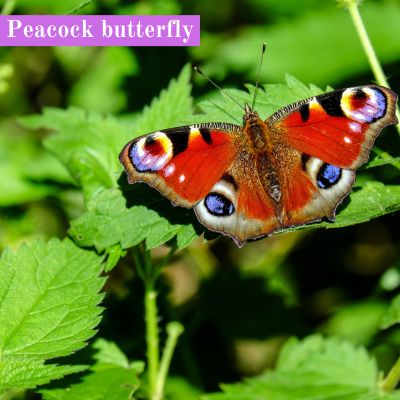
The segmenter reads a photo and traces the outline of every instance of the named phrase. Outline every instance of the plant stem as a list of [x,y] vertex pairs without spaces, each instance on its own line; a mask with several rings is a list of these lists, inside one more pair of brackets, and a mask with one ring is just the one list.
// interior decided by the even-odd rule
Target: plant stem
[[66,15],[69,15],[74,14],[89,4],[93,2],[93,0],[87,0],[85,1],[67,13]]
[[1,13],[3,15],[8,15],[12,14],[13,11],[16,5],[16,0],[6,0],[2,8]]
[[180,323],[175,321],[176,322],[171,322],[166,326],[167,332],[167,339],[163,353],[160,366],[159,372],[157,377],[156,390],[152,400],[161,400],[163,397],[165,384],[171,362],[174,351],[179,337],[183,332],[184,328]]
[[165,382],[174,349],[176,345],[177,339],[184,329],[178,322],[172,323],[167,326],[168,337],[161,364],[161,368],[159,368],[160,359],[159,340],[158,318],[157,297],[157,292],[155,289],[155,285],[162,268],[171,260],[176,250],[176,246],[172,246],[169,252],[163,260],[156,264],[151,258],[150,252],[145,249],[143,245],[137,245],[133,250],[133,255],[138,273],[145,285],[145,297],[144,302],[145,314],[147,357],[147,370],[149,399],[153,400],[158,399],[162,399]]
[[[354,25],[356,29],[365,53],[367,57],[374,76],[378,84],[386,87],[390,88],[389,84],[384,73],[381,65],[377,57],[374,49],[370,40],[364,24],[359,11],[358,5],[358,1],[354,0],[348,0],[344,2],[350,14]],[[400,123],[400,113],[398,107],[396,107],[396,117]],[[399,122],[396,127],[400,135],[400,125]]]
[[148,369],[149,390],[150,398],[153,399],[156,390],[157,378],[159,367],[159,352],[158,317],[158,313],[156,301],[157,293],[152,286],[154,285],[146,284],[145,293],[145,312],[146,334],[147,353]]
[[398,384],[400,380],[400,358],[399,358],[389,372],[386,377],[383,381],[381,385],[382,390],[386,391],[387,392],[391,392],[395,389]]

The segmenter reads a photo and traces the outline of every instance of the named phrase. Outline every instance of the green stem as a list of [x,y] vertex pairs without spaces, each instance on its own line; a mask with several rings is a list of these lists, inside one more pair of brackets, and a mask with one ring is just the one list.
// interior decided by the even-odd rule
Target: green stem
[[161,400],[163,397],[165,384],[174,351],[176,347],[179,336],[183,333],[184,327],[177,321],[168,323],[166,328],[167,332],[167,338],[161,361],[159,372],[157,377],[156,390],[152,400]]
[[149,393],[151,399],[153,400],[156,389],[158,370],[159,372],[159,343],[158,320],[158,313],[156,300],[157,296],[157,293],[152,286],[148,284],[145,289],[145,312],[146,334],[147,353],[148,369]]
[[67,13],[66,15],[69,15],[74,14],[86,6],[94,1],[95,0],[87,0],[85,1]]
[[383,381],[381,385],[381,387],[384,391],[388,392],[392,392],[396,387],[400,381],[400,358],[399,358],[391,369],[386,377]]
[[379,156],[384,159],[387,159],[389,164],[396,168],[400,170],[400,162],[398,161],[394,158],[388,153],[375,146],[373,149],[374,153],[375,153]]
[[[377,83],[390,89],[390,87],[383,70],[381,65],[377,57],[360,14],[357,0],[348,0],[343,2],[348,9],[350,14],[354,25],[356,29],[365,53],[367,57],[374,76]],[[396,107],[396,117],[400,123],[400,113],[398,107]],[[396,127],[400,135],[400,125],[399,122]]]
[[158,312],[157,303],[157,292],[155,289],[155,284],[163,266],[169,262],[175,253],[176,247],[172,247],[166,257],[160,262],[156,264],[151,258],[151,254],[142,244],[133,248],[133,255],[138,273],[145,285],[145,297],[144,302],[145,314],[147,357],[147,369],[149,392],[149,399],[153,400],[162,398],[163,390],[165,381],[172,355],[168,349],[172,346],[172,353],[176,344],[176,340],[180,333],[175,333],[180,330],[175,327],[168,334],[168,339],[171,335],[172,345],[167,339],[166,352],[167,361],[162,361],[162,365],[159,369],[160,358],[159,341]]
[[6,0],[2,8],[1,13],[3,15],[8,15],[12,14],[13,11],[16,5],[16,0]]

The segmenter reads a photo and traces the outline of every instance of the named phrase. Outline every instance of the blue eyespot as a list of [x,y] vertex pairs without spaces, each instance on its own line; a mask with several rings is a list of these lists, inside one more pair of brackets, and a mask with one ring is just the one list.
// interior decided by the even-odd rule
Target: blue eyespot
[[233,203],[227,198],[223,195],[215,192],[210,192],[205,198],[204,203],[206,208],[210,214],[217,216],[227,216],[232,215],[235,209]]
[[333,165],[325,163],[324,163],[319,170],[317,176],[317,183],[320,188],[324,189],[328,189],[334,185],[340,180],[342,172],[342,169]]

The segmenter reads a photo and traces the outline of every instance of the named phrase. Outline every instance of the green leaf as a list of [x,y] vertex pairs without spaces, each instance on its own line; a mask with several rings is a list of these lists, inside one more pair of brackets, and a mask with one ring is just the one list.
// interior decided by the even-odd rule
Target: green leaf
[[45,400],[96,400],[100,399],[115,400],[132,399],[132,395],[140,386],[139,374],[143,373],[144,364],[140,362],[129,363],[126,357],[116,345],[103,339],[98,339],[93,346],[97,351],[95,358],[97,361],[91,368],[88,374],[83,375],[79,383],[74,384],[65,389],[47,389],[41,391]]
[[72,88],[70,98],[70,104],[89,110],[104,113],[116,113],[126,106],[128,92],[122,89],[122,85],[125,78],[136,73],[138,69],[137,63],[131,48],[127,47],[105,47],[96,50],[92,57],[91,64],[91,68],[86,71]]
[[103,297],[99,292],[104,283],[104,278],[99,277],[102,267],[102,258],[93,252],[80,249],[69,240],[61,241],[54,239],[46,243],[37,240],[32,246],[23,245],[16,254],[6,249],[0,260],[0,372],[0,390],[34,387],[66,374],[82,370],[82,366],[66,366],[60,367],[50,364],[43,365],[45,360],[68,355],[83,347],[88,339],[94,335],[95,327],[99,324],[101,308],[97,306]]
[[0,173],[1,179],[0,206],[8,206],[35,201],[47,196],[56,194],[56,190],[50,183],[50,181],[55,181],[63,183],[70,183],[68,173],[62,164],[51,154],[37,144],[34,139],[28,135],[16,135],[14,131],[7,126],[1,126],[0,145]]
[[[392,396],[385,397],[378,386],[378,373],[375,361],[370,357],[365,349],[333,338],[325,339],[319,336],[311,336],[302,341],[292,339],[287,342],[282,350],[275,370],[258,377],[246,380],[244,383],[222,386],[223,392],[204,396],[204,400],[270,400],[310,400],[314,399],[325,400],[339,399],[344,400],[376,400],[384,398],[392,398]],[[399,396],[396,391],[395,396]]]
[[390,327],[400,322],[400,295],[397,295],[392,301],[390,305],[387,309],[385,313],[383,314],[380,325],[382,329],[385,329]]
[[116,186],[116,180],[121,170],[118,155],[122,147],[129,138],[128,128],[111,117],[104,118],[96,113],[88,113],[75,107],[64,110],[53,108],[46,108],[41,115],[28,116],[21,119],[21,123],[26,127],[33,129],[45,128],[57,131],[45,140],[45,146],[60,159],[75,180],[84,190],[85,198],[89,199],[102,190]]
[[[261,118],[265,119],[279,109],[287,105],[297,101],[324,93],[323,90],[314,85],[307,86],[302,83],[291,75],[287,74],[285,78],[285,84],[267,84],[262,86],[257,94],[256,109]],[[243,109],[242,112],[236,104],[230,99],[222,93],[222,97],[213,99],[212,101],[204,101],[198,104],[199,108],[206,114],[202,115],[194,115],[184,122],[188,123],[209,122],[227,122],[242,125],[242,121]],[[232,89],[225,90],[230,96],[237,100],[239,104],[252,104],[255,87],[252,85],[246,84],[247,91]]]
[[355,303],[340,307],[329,319],[322,327],[321,331],[326,334],[343,338],[357,344],[367,344],[379,330],[379,324],[387,307],[384,303],[380,302],[365,301],[363,302]]
[[140,118],[135,125],[135,137],[144,134],[161,129],[169,128],[181,125],[184,118],[192,112],[192,104],[190,78],[190,66],[186,65],[176,80],[172,79],[166,90],[162,90],[158,98],[153,99],[150,105],[145,107]]
[[366,183],[363,187],[355,187],[351,193],[348,200],[345,200],[343,205],[339,205],[335,222],[324,222],[302,226],[301,228],[313,227],[314,228],[322,227],[329,228],[337,228],[359,224],[384,215],[390,213],[400,210],[400,186],[386,185],[380,182],[371,181]]
[[125,368],[129,368],[129,361],[125,355],[118,347],[114,342],[107,341],[101,338],[95,341],[92,346],[97,352],[94,357],[98,363],[108,364],[112,364],[116,366],[120,366]]
[[[125,197],[119,189],[112,189],[99,194],[88,206],[89,210],[76,220],[72,221],[70,233],[81,247],[95,246],[98,251],[102,251],[116,245],[120,245],[125,250],[145,240],[148,249],[157,247],[177,236],[177,244],[179,248],[183,248],[192,242],[197,236],[193,223],[193,212],[180,208],[171,209],[170,203],[155,191],[144,185],[135,185],[129,193],[129,198],[132,203],[127,209]],[[174,213],[175,215],[167,218]]]
[[104,118],[94,112],[89,113],[77,108],[71,108],[64,110],[53,108],[45,108],[43,114],[21,118],[21,123],[26,127],[33,129],[45,128],[57,131],[45,140],[45,146],[59,158],[79,185],[83,188],[86,200],[89,200],[105,189],[117,187],[117,180],[121,173],[122,169],[118,156],[123,146],[130,140],[137,136],[154,130],[178,125],[183,117],[191,112],[192,100],[190,96],[190,69],[187,65],[176,80],[172,80],[167,89],[162,91],[158,99],[154,99],[150,107],[145,107],[141,116],[131,128],[112,117]]

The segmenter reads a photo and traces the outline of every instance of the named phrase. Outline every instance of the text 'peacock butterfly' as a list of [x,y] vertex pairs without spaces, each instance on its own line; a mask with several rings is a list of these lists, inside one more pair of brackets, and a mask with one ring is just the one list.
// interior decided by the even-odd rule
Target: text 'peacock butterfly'
[[284,107],[263,121],[255,111],[246,103],[242,126],[221,122],[203,123],[162,130],[139,137],[127,143],[120,154],[120,159],[128,175],[128,183],[145,182],[155,188],[175,205],[194,209],[198,220],[209,229],[230,236],[240,247],[248,240],[271,234],[281,229],[325,219],[334,220],[336,207],[348,195],[355,180],[355,170],[366,161],[376,138],[385,126],[398,123],[395,114],[397,95],[389,89],[374,84],[343,89],[302,100]]

